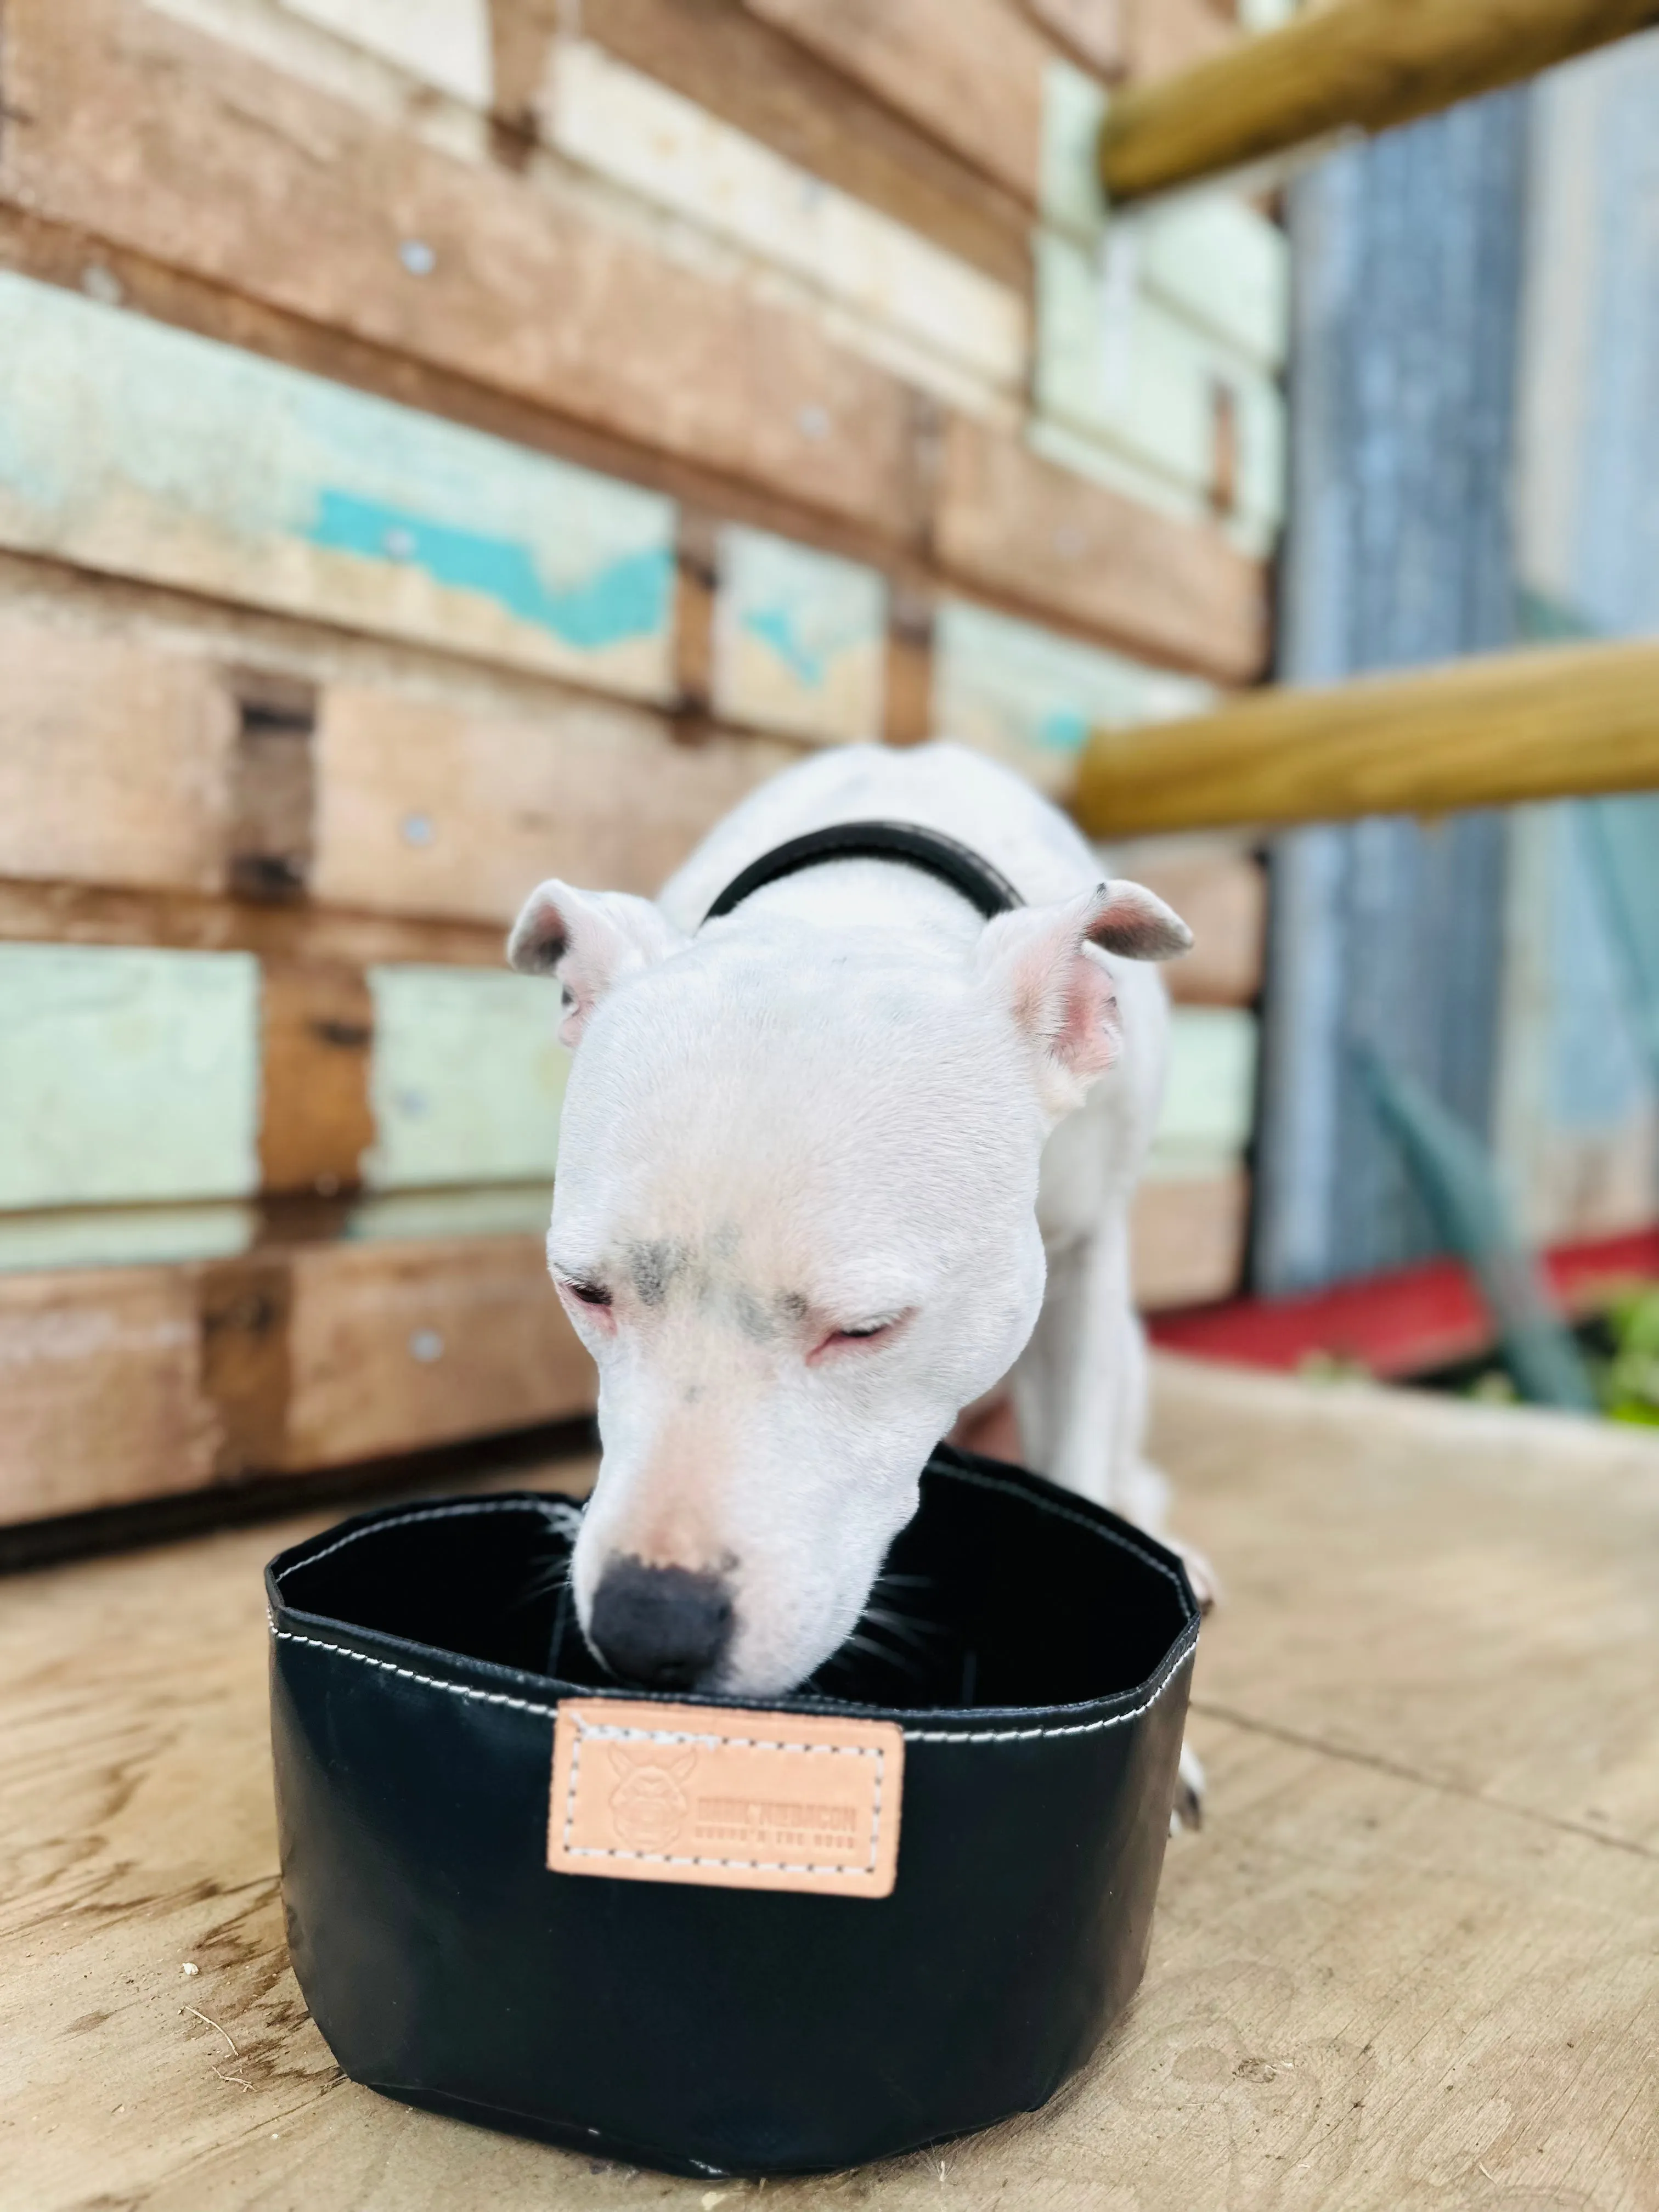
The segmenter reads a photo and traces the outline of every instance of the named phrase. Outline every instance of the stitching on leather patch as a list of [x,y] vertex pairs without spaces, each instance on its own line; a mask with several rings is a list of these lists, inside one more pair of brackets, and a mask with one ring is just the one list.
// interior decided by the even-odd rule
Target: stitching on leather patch
[[556,1711],[547,1861],[554,1871],[696,1885],[793,1890],[878,1899],[890,1894],[896,1876],[904,1760],[904,1731],[894,1723],[602,1699],[562,1699]]

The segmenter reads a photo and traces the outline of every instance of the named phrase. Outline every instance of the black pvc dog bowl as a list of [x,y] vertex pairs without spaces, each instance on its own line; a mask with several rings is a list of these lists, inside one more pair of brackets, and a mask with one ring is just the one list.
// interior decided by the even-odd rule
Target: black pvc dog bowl
[[[692,2174],[828,2170],[899,2152],[1039,2106],[1088,2056],[1140,1979],[1175,1788],[1198,1612],[1177,1560],[1118,1518],[1016,1469],[940,1449],[924,1478],[921,1510],[894,1546],[883,1595],[897,1613],[763,1717],[714,1699],[643,1700],[603,1679],[573,1623],[562,1573],[580,1516],[564,1502],[526,1493],[370,1512],[281,1555],[269,1569],[276,1778],[290,1951],[307,2002],[344,2071],[390,2096],[613,2157]],[[591,1850],[586,1873],[550,1870],[550,1850],[582,1846],[569,1775],[552,1772],[556,1716],[587,1712],[586,1788],[623,1839]],[[719,1886],[744,1822],[783,1822],[782,1838],[743,1863],[782,1868],[793,1887]],[[704,1790],[693,1774],[704,1727],[738,1737],[737,1772]],[[774,1801],[834,1795],[825,1777],[867,1790],[854,1814]],[[777,1757],[811,1783],[744,1782],[745,1759]],[[848,1866],[865,1893],[811,1893],[827,1861]],[[890,1847],[897,1814],[896,1877],[881,1896],[877,1830]]]

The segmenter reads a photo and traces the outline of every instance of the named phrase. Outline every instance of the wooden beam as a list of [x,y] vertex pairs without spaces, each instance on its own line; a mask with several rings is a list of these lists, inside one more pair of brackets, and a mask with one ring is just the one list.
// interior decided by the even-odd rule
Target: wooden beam
[[[150,612],[105,589],[54,592],[21,562],[0,572],[0,882],[67,883],[184,894],[230,891],[251,907],[270,900],[491,925],[461,957],[498,966],[502,929],[532,884],[549,874],[653,893],[714,822],[799,753],[793,743],[704,727],[696,745],[678,742],[685,718],[532,679],[523,684],[291,633],[274,642],[256,626],[189,622],[156,601]],[[250,915],[228,916],[221,932],[181,938],[158,910],[155,944],[231,950]],[[678,706],[706,714],[708,686],[684,665],[676,677]],[[675,641],[683,653],[697,635],[683,592]],[[368,957],[447,959],[413,939],[410,948]],[[8,925],[5,890],[0,889],[0,938],[38,933]]]
[[548,1278],[541,1237],[527,1234],[277,1243],[218,1261],[0,1275],[0,1366],[9,1415],[0,1447],[0,1525],[173,1494],[261,1475],[307,1471],[572,1417],[592,1407],[592,1366],[562,1314]]
[[1114,96],[1101,137],[1101,173],[1109,194],[1117,204],[1198,181],[1347,129],[1380,131],[1525,78],[1570,57],[1635,32],[1659,19],[1656,0],[1343,0],[1343,4],[1317,9],[1166,81],[1139,86]]
[[1137,655],[1191,668],[1224,683],[1248,683],[1261,672],[1267,653],[1268,613],[1265,569],[1234,549],[1217,529],[1178,521],[1047,460],[1023,442],[958,416],[945,425],[932,548],[939,567],[975,589],[1019,601],[1039,617],[1058,611],[1098,637]]
[[997,0],[886,0],[881,7],[847,6],[842,0],[744,0],[750,12],[787,34],[1020,198],[1034,204],[1040,182],[1044,70],[1053,50],[1033,26]]
[[[952,151],[867,88],[735,0],[586,0],[581,10],[581,33],[796,164],[1005,283],[1023,290],[1028,283],[1031,185],[1023,174],[1018,194],[988,173],[975,155]],[[529,0],[496,0],[496,15],[524,12]],[[532,82],[532,103],[545,78],[545,58]]]
[[1129,731],[1096,731],[1083,754],[1074,809],[1090,835],[1111,836],[1235,824],[1347,818],[1375,812],[1440,813],[1461,808],[1659,787],[1659,642],[1590,644],[1478,657],[1419,672],[1361,680],[1328,689],[1267,690],[1209,715]]

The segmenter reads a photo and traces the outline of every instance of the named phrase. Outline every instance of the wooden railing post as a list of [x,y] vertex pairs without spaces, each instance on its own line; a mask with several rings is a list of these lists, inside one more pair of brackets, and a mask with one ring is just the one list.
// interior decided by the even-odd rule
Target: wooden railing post
[[1114,94],[1101,138],[1100,170],[1109,195],[1116,204],[1197,181],[1348,129],[1376,131],[1440,110],[1471,96],[1527,78],[1548,66],[1659,21],[1659,0],[1340,0],[1272,32],[1242,42],[1187,72]]
[[1239,824],[1344,818],[1379,812],[1439,813],[1463,807],[1659,787],[1659,641],[1643,640],[1483,655],[1404,675],[1364,678],[1323,689],[1262,689],[1200,718],[1093,733],[1081,762],[1075,812],[1088,834],[1105,837]]

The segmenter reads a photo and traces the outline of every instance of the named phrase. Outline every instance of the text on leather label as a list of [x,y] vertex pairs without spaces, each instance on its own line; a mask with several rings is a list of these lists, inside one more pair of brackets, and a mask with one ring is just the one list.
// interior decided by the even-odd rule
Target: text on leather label
[[896,1875],[903,1771],[903,1731],[893,1723],[600,1698],[562,1700],[556,1711],[547,1862],[555,1871],[647,1881],[882,1898],[891,1893]]

